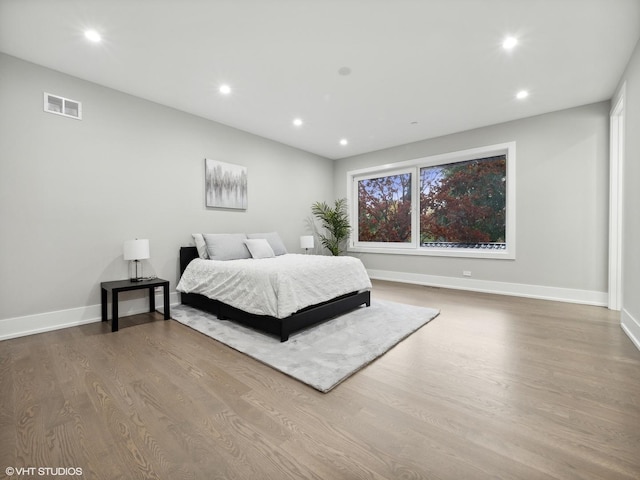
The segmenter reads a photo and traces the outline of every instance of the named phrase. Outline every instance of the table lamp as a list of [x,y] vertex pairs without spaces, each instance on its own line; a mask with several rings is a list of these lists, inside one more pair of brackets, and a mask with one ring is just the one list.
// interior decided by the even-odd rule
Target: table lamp
[[301,248],[305,249],[305,253],[308,253],[308,250],[314,248],[314,237],[311,235],[300,236],[300,248]]
[[124,259],[133,262],[133,266],[130,269],[130,280],[133,282],[139,282],[144,280],[142,273],[142,265],[140,261],[141,260],[150,258],[149,241],[148,239],[137,239],[133,240],[124,241]]

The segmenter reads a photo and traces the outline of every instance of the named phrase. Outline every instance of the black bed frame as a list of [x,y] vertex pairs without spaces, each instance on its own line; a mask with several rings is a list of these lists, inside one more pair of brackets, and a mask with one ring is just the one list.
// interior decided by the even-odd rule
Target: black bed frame
[[[221,319],[230,319],[264,332],[278,336],[282,342],[287,341],[291,333],[335,317],[365,304],[370,307],[370,291],[366,291],[354,292],[340,296],[329,301],[310,306],[298,311],[283,319],[265,315],[258,315],[246,312],[219,301],[210,299],[200,294],[186,293],[181,293],[181,303],[212,313]],[[196,247],[180,247],[180,269],[181,275],[192,260],[199,257]]]

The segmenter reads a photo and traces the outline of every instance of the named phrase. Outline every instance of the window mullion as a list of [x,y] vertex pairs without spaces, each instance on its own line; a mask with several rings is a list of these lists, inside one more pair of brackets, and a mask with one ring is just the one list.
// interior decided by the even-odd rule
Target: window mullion
[[411,214],[411,235],[413,248],[417,248],[420,243],[419,218],[420,212],[420,204],[419,178],[420,166],[415,166],[412,171]]

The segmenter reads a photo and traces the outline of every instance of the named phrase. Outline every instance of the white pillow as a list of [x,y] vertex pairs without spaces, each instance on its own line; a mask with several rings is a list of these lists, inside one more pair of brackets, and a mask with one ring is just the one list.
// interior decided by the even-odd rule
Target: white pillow
[[286,247],[277,232],[270,232],[266,233],[255,233],[245,235],[249,239],[266,239],[274,252],[276,256],[282,255],[287,253]]
[[208,259],[209,257],[207,252],[206,245],[203,235],[204,234],[192,234],[193,239],[198,252],[199,258],[204,259]]
[[244,241],[251,254],[254,259],[269,258],[275,257],[274,252],[269,243],[266,239],[248,239]]

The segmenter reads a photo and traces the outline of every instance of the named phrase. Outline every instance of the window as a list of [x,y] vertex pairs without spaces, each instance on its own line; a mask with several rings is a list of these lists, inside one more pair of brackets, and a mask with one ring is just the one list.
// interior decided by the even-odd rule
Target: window
[[348,172],[350,215],[353,233],[350,244],[351,251],[502,258],[515,258],[515,143],[509,143],[413,160],[396,164]]
[[412,240],[411,216],[412,206],[412,172],[405,172],[370,178],[364,178],[357,181],[358,197],[358,241],[363,242],[411,244]]
[[505,247],[506,177],[506,155],[420,168],[420,246],[455,246],[461,248],[501,248]]

